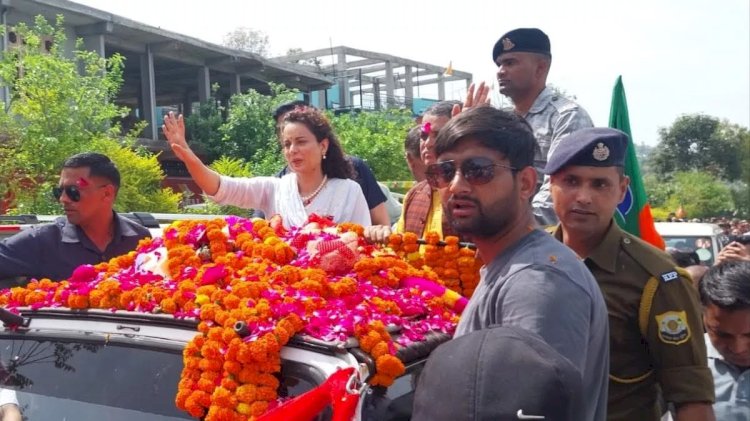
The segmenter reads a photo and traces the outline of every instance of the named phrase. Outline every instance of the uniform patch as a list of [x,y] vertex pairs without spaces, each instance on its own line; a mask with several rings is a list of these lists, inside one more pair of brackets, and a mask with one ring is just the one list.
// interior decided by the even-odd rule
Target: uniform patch
[[655,316],[658,326],[658,336],[661,341],[668,344],[679,345],[688,341],[691,336],[690,328],[687,322],[686,311],[669,311]]
[[669,282],[678,279],[679,277],[678,273],[675,271],[669,271],[671,272],[667,272],[660,275],[661,279],[665,282]]

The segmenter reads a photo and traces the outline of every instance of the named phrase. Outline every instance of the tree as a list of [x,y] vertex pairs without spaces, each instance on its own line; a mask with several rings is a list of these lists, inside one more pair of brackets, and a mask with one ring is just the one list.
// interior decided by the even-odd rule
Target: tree
[[115,210],[123,212],[129,212],[134,211],[172,213],[177,212],[182,198],[182,193],[176,193],[170,188],[161,188],[161,182],[165,176],[156,155],[141,147],[135,147],[131,139],[121,143],[105,138],[92,141],[90,146],[91,150],[107,155],[117,166],[121,176],[121,184],[115,204]]
[[659,129],[660,141],[653,156],[652,167],[657,173],[663,176],[678,172],[697,170],[707,172],[725,180],[735,180],[740,178],[742,174],[741,151],[743,139],[748,136],[746,128],[723,121],[717,118],[700,114],[680,116],[669,128],[663,128]]
[[360,157],[367,162],[378,180],[410,180],[412,176],[405,162],[403,143],[408,130],[416,124],[409,111],[403,110],[389,109],[382,111],[351,113],[341,114],[332,118],[332,124],[339,138],[346,153]]
[[220,103],[214,96],[220,86],[216,84],[212,87],[213,95],[208,101],[200,103],[197,110],[185,117],[185,122],[186,134],[191,147],[198,153],[202,155],[205,153],[204,159],[209,163],[217,159],[225,153],[224,147],[223,136],[221,132],[221,126],[225,123],[222,114],[224,110]]
[[674,210],[682,206],[689,218],[701,218],[731,213],[734,209],[731,193],[729,187],[716,177],[706,172],[692,171],[674,173],[673,191],[666,202],[666,208]]
[[295,100],[298,94],[297,90],[291,90],[282,85],[270,83],[271,95],[264,95],[252,89],[244,94],[234,95],[230,100],[227,121],[219,128],[222,135],[219,146],[224,155],[249,161],[252,166],[253,173],[257,175],[272,175],[284,166],[276,133],[276,123],[272,117],[273,112],[279,105]]
[[[25,43],[4,53],[0,61],[0,85],[8,86],[12,93],[9,106],[0,113],[0,137],[4,138],[0,153],[12,156],[12,160],[5,161],[1,172],[13,180],[7,185],[16,193],[16,212],[29,213],[60,213],[59,204],[50,199],[50,187],[57,182],[61,165],[68,156],[85,151],[104,151],[119,152],[119,148],[132,146],[132,140],[121,140],[118,119],[128,115],[128,108],[117,106],[111,101],[117,94],[122,83],[124,58],[116,53],[107,59],[83,48],[82,41],[78,40],[70,58],[63,50],[66,40],[62,16],[58,17],[54,26],[38,15],[32,28],[20,22],[15,29]],[[119,210],[143,210],[155,204],[151,210],[173,210],[179,198],[150,187],[161,181],[161,169],[156,159],[140,152],[137,156],[147,160],[139,162],[134,155],[120,160],[120,169],[126,172],[128,167],[135,166],[146,172],[123,177],[123,183],[133,183],[131,188],[142,193],[140,201],[129,205],[135,208]],[[40,48],[42,40],[51,41],[49,50]],[[143,130],[140,124],[131,133]]]
[[[316,58],[312,58],[304,60],[297,60],[296,63],[298,64],[302,64],[316,67],[318,71],[321,70],[322,62],[321,58],[314,57]],[[292,55],[299,54],[304,51],[300,48],[289,48],[286,53],[287,56]]]
[[239,27],[225,34],[223,41],[223,45],[230,48],[246,51],[257,54],[263,57],[267,57],[269,53],[269,38],[267,34],[260,30],[244,27]]

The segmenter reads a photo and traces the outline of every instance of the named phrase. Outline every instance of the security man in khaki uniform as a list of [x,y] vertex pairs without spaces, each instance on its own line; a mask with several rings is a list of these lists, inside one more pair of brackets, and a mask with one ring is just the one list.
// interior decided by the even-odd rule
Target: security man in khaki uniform
[[551,192],[555,211],[561,223],[554,230],[554,236],[570,247],[583,259],[601,287],[608,309],[610,330],[610,376],[608,406],[608,420],[637,421],[659,420],[665,411],[662,400],[675,405],[675,421],[715,419],[711,405],[714,400],[713,378],[708,367],[698,295],[687,272],[676,266],[666,253],[621,230],[613,219],[615,209],[627,191],[630,179],[622,172],[628,141],[627,135],[615,129],[603,128],[586,128],[575,132],[564,138],[550,156],[544,172],[551,176]]

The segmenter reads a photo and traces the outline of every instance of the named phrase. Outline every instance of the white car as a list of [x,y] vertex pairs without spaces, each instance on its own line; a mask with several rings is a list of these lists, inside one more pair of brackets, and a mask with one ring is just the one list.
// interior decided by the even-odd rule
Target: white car
[[683,251],[695,251],[703,265],[712,266],[719,252],[729,241],[728,237],[724,234],[722,229],[717,224],[704,223],[682,222],[657,222],[655,225],[657,232],[661,235],[665,242],[667,247],[671,247]]
[[[167,421],[194,419],[175,407],[175,397],[183,365],[182,352],[186,345],[197,333],[195,319],[177,319],[170,315],[98,310],[79,311],[60,308],[22,310],[20,316],[0,307],[0,389],[16,398],[25,420],[125,421],[136,420]],[[357,348],[295,337],[281,350],[282,366],[280,377],[279,397],[296,396],[319,385],[339,368],[355,367],[362,372],[368,372],[361,367],[372,367],[373,361]],[[414,389],[429,352],[449,337],[433,333],[427,341],[400,350],[398,355],[405,362],[406,371],[390,388],[364,386],[355,420],[409,420]],[[333,414],[327,409],[316,420],[329,420]]]

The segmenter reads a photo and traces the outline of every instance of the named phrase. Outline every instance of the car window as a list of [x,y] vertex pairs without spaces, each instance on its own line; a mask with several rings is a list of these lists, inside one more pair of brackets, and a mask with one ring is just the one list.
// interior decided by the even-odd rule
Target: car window
[[30,420],[69,420],[90,421],[107,420],[114,421],[140,419],[163,421],[191,419],[188,414],[177,409],[174,403],[179,378],[182,368],[182,357],[179,351],[164,351],[111,344],[71,342],[67,341],[2,337],[0,341],[0,387],[14,391],[24,418]]
[[716,250],[715,249],[712,242],[712,238],[708,236],[663,236],[666,246],[685,252],[696,252],[700,260],[702,265],[710,266],[714,264]]
[[[0,336],[0,399],[7,395],[17,400],[25,420],[123,421],[128,420],[143,420],[166,421],[193,419],[185,412],[177,409],[174,402],[183,365],[181,350],[127,345],[119,343],[75,342],[68,340]],[[314,388],[325,380],[325,375],[312,365],[283,360],[280,378],[279,397],[286,398],[297,396]],[[315,421],[331,420],[332,413],[328,407]]]
[[426,360],[422,360],[407,367],[404,375],[395,379],[393,385],[387,388],[381,387],[373,387],[365,394],[362,412],[362,421],[407,421],[411,419],[411,416],[415,390],[417,386],[420,375]]

